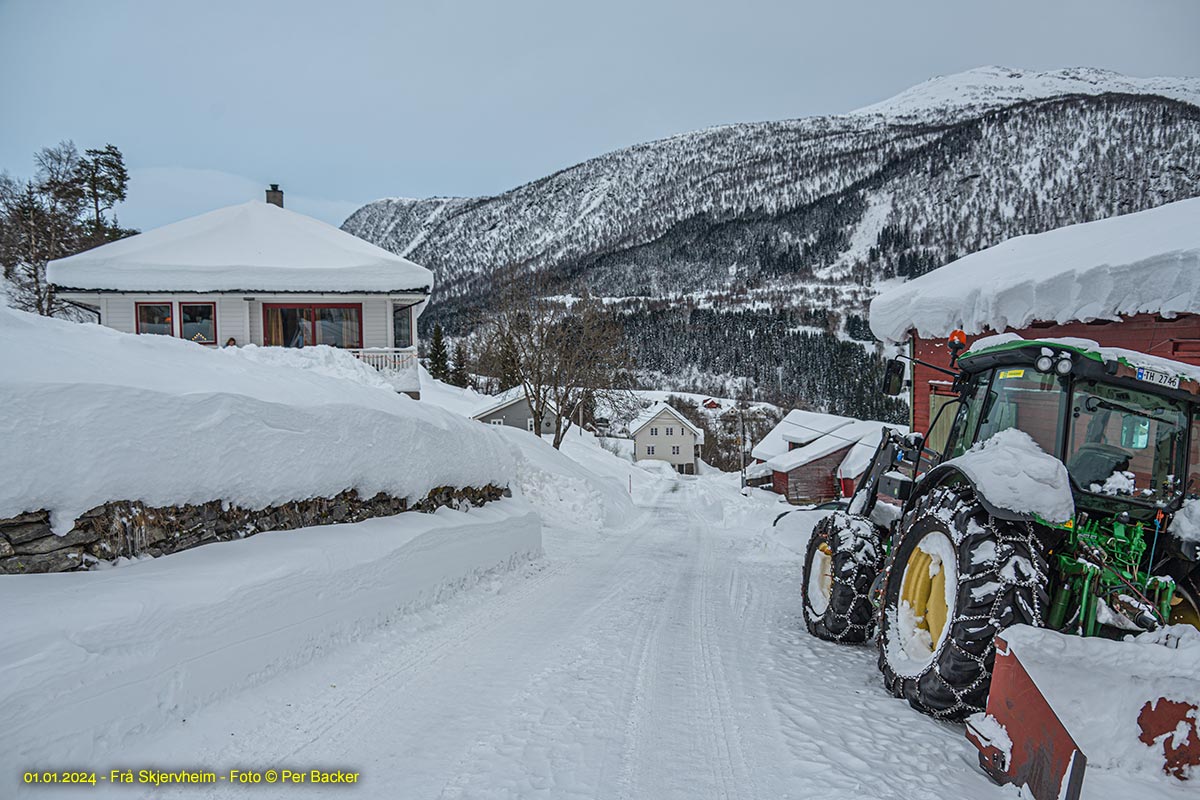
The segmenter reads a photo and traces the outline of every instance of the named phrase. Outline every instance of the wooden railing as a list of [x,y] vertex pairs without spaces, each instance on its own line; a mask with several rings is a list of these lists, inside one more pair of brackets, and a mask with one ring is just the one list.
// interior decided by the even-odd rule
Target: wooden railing
[[417,355],[414,348],[348,348],[347,352],[351,353],[368,364],[382,371],[389,372],[415,372],[417,365]]

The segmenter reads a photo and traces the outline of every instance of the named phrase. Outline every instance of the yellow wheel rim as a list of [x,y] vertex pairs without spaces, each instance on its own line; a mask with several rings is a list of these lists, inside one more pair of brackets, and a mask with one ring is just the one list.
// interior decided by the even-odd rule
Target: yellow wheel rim
[[1200,630],[1200,611],[1190,596],[1180,591],[1176,595],[1172,604],[1171,611],[1168,622],[1172,624],[1188,624]]
[[[918,545],[910,555],[906,566],[900,594],[900,602],[909,606],[914,616],[917,626],[930,634],[931,654],[939,643],[949,615],[946,599],[946,566],[940,564],[932,576],[933,557]],[[943,536],[939,532],[929,536]]]

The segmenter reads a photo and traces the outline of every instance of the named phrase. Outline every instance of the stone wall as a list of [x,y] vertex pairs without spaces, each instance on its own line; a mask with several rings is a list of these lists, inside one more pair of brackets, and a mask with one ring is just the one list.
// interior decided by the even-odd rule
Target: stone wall
[[240,539],[260,532],[357,521],[411,511],[430,513],[440,507],[480,506],[508,494],[507,489],[490,485],[480,488],[439,487],[411,506],[406,501],[382,493],[370,498],[360,498],[354,489],[330,498],[312,498],[252,511],[218,501],[197,505],[149,507],[138,501],[117,501],[98,506],[81,515],[67,534],[59,537],[51,531],[48,511],[33,512],[0,520],[0,574],[60,572],[83,569],[99,562],[142,555],[159,556],[214,542]]

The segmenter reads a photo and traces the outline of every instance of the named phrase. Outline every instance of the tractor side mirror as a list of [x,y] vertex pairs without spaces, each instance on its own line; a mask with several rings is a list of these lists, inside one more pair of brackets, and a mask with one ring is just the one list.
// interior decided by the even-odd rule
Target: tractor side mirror
[[905,369],[903,362],[899,359],[892,359],[886,364],[883,386],[883,394],[890,396],[897,396],[902,392],[904,379]]

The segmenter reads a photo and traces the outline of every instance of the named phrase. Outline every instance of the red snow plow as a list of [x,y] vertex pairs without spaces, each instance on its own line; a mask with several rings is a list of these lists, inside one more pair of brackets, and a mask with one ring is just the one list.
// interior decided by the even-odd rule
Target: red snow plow
[[[832,642],[876,642],[885,688],[920,711],[943,720],[965,721],[984,770],[996,781],[1024,786],[1038,800],[1080,797],[1087,766],[1200,778],[1200,607],[1200,371],[1183,364],[1076,340],[1025,340],[1010,335],[980,340],[945,372],[958,398],[942,407],[929,429],[943,432],[939,442],[887,430],[847,509],[821,520],[809,541],[802,582],[804,618],[810,633]],[[888,394],[900,389],[904,366],[896,360],[888,369]]]

